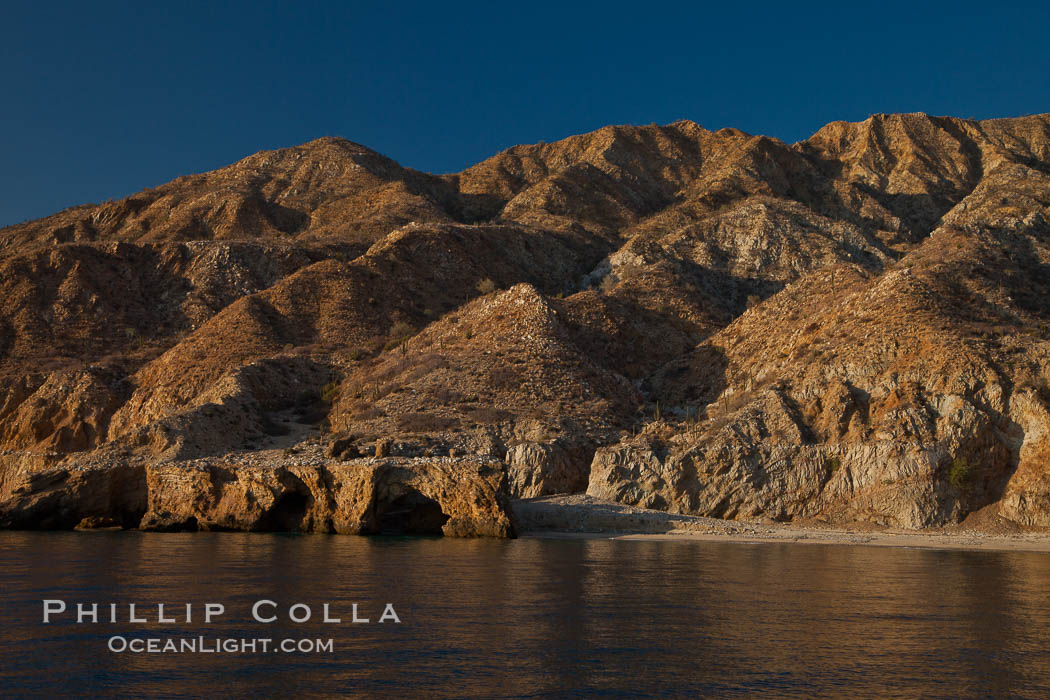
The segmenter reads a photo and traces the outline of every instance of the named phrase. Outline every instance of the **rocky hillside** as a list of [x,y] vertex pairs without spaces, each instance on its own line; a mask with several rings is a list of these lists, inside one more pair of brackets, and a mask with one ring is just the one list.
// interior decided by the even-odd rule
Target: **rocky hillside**
[[794,146],[731,129],[712,132],[686,120],[666,126],[610,127],[553,143],[514,147],[458,174],[436,176],[408,169],[355,143],[331,138],[253,156],[215,172],[189,176],[115,202],[81,206],[0,231],[0,526],[39,527],[110,524],[158,529],[217,528],[367,532],[443,530],[449,534],[508,534],[508,500],[569,492],[676,513],[731,518],[811,519],[919,528],[963,522],[1050,526],[1050,115],[979,122],[906,113],[831,124]]

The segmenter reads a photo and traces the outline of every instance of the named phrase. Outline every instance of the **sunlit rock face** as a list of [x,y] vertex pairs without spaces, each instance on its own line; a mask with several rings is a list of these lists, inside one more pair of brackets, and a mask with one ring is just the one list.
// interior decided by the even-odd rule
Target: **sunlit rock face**
[[87,528],[121,526],[156,531],[269,531],[509,537],[515,535],[509,517],[507,484],[500,464],[475,460],[445,460],[408,459],[374,460],[287,467],[215,460],[105,468],[74,472],[58,469],[36,472],[11,490],[12,495],[0,503],[0,526],[21,528]]
[[1031,527],[1050,527],[1047,431],[1050,413],[1050,117],[973,121],[903,113],[830,124],[798,144],[680,121],[667,126],[609,127],[549,144],[516,146],[457,174],[436,176],[407,169],[357,143],[329,138],[254,156],[214,172],[184,177],[116,202],[81,206],[0,231],[0,502],[6,526],[236,529],[508,535],[512,531],[503,500],[570,492],[674,513],[932,527],[976,517]]

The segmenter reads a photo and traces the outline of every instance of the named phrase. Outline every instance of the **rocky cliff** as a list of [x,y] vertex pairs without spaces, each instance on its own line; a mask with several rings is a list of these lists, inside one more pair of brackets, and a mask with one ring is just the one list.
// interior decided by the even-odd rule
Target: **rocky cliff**
[[17,527],[125,526],[158,529],[289,529],[344,532],[414,531],[506,536],[512,532],[508,500],[568,492],[676,513],[731,518],[811,519],[923,528],[976,518],[1050,527],[1050,115],[980,122],[907,113],[830,124],[798,144],[682,121],[667,126],[610,127],[550,144],[514,147],[460,173],[436,176],[407,169],[357,144],[331,138],[257,155],[215,172],[189,176],[116,202],[82,206],[0,231],[0,526]]

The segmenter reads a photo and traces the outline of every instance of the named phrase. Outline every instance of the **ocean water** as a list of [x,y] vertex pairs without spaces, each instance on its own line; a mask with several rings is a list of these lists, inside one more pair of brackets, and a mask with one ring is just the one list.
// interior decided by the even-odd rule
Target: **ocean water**
[[[883,549],[863,546],[563,539],[476,540],[214,533],[158,534],[131,532],[38,533],[0,532],[0,695],[6,697],[78,694],[87,696],[234,697],[279,695],[373,697],[945,697],[1050,697],[1050,554]],[[111,651],[110,645],[198,639],[202,648],[220,639],[332,644],[321,651],[149,652]],[[99,617],[108,621],[111,603],[118,603],[119,622],[76,622],[75,603],[101,603]],[[255,622],[250,607],[261,599],[279,604],[259,611],[278,614],[276,623]],[[68,609],[43,625],[43,600],[63,600]],[[311,607],[311,620],[298,624],[287,619],[294,603]],[[223,603],[226,613],[204,624],[204,603]],[[157,602],[179,618],[175,623],[157,623]],[[377,621],[389,602],[401,623]],[[128,623],[128,602],[150,622]],[[324,603],[340,625],[321,622]],[[354,603],[369,623],[351,623]],[[186,604],[192,605],[190,623],[181,618]]]

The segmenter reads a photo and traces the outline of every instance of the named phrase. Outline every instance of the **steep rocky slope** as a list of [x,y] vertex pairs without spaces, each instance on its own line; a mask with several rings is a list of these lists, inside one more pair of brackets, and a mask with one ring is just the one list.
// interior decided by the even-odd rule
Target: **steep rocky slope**
[[593,497],[692,515],[869,522],[911,528],[996,519],[1038,528],[1050,521],[1050,116],[972,121],[907,114],[832,123],[794,146],[731,129],[712,132],[686,120],[662,127],[613,127],[547,144],[514,147],[458,174],[436,176],[409,170],[359,145],[333,138],[256,155],[212,173],[189,176],[116,202],[79,207],[0,231],[0,524],[19,527],[122,526],[374,532],[393,529],[505,535],[512,532],[507,500],[585,491]]

